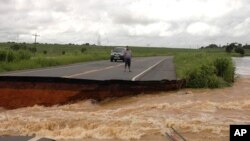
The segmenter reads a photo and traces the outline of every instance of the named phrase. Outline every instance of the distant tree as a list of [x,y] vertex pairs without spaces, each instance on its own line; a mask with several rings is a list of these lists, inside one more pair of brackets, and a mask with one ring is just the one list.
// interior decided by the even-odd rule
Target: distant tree
[[235,47],[236,49],[236,44],[234,43],[232,43],[226,46],[226,52],[231,53],[232,52]]
[[246,51],[242,48],[244,47],[236,47],[235,50],[235,52],[241,54],[241,56],[244,56],[245,52]]
[[203,45],[201,48],[202,49],[203,49],[206,48],[204,49],[209,48],[219,48],[219,46],[215,44],[209,44],[209,45],[204,47]]
[[246,44],[242,47],[245,49],[250,49],[250,45]]
[[15,42],[8,41],[7,43],[10,44],[15,44]]
[[84,45],[88,46],[91,44],[87,43]]
[[227,46],[228,45],[223,45],[222,48],[226,48]]
[[65,55],[66,52],[64,51],[62,51],[62,55]]
[[219,47],[215,44],[211,44],[206,47],[207,48],[217,48]]

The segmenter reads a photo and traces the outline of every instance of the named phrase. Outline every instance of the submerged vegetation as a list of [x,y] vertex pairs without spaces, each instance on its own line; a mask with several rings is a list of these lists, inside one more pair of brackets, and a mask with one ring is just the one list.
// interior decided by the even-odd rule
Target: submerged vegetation
[[[231,56],[239,56],[235,53],[227,53],[224,48],[220,48],[214,45],[213,45],[199,49],[184,49],[162,48],[136,47],[130,47],[133,51],[133,57],[156,56],[174,56],[174,62],[176,66],[177,77],[180,79],[187,79],[187,87],[198,88],[214,88],[228,86],[232,84],[234,80],[234,66],[232,62]],[[68,45],[52,44],[36,44],[18,43],[20,44],[12,43],[0,43],[0,72],[4,72],[8,71],[46,67],[82,62],[98,60],[109,60],[109,56],[112,46],[99,46],[87,44],[80,45],[66,44]],[[244,47],[244,54],[246,55],[250,54],[248,49]]]

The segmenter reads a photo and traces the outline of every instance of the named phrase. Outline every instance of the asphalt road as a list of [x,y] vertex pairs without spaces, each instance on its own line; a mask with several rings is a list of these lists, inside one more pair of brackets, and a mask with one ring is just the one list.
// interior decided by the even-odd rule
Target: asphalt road
[[32,136],[0,136],[0,141],[55,141],[53,139],[43,138]]
[[164,79],[171,80],[175,80],[176,78],[175,68],[173,64],[173,57],[166,57],[168,56],[162,57],[149,57],[133,58],[131,64],[131,72],[127,72],[129,71],[124,72],[124,62],[111,62],[107,60],[102,61],[98,61],[83,63],[54,67],[39,69],[27,70],[23,71],[19,71],[4,73],[0,74],[0,76],[23,76],[56,77],[75,78],[80,79],[103,80],[131,80],[135,81],[138,80],[142,81],[153,80],[160,80]]

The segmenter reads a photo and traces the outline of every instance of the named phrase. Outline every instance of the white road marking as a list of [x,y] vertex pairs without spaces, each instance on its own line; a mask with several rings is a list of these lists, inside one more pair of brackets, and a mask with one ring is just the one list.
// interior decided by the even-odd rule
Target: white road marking
[[43,137],[35,137],[29,140],[27,141],[37,141]]
[[161,60],[155,64],[144,71],[132,78],[132,81],[134,81],[145,74],[145,73],[149,71],[158,65],[165,60],[167,59],[165,58]]
[[51,69],[52,68],[48,68],[46,69],[42,69],[36,70],[26,71],[20,72],[22,71],[17,72],[13,72],[2,74],[3,76],[10,75],[22,74],[29,73],[37,72]]
[[26,70],[22,71],[12,72],[4,74],[3,75],[3,76],[8,75],[12,75],[21,74],[30,73],[43,71],[56,69],[60,69],[73,67],[80,66],[78,65],[71,65],[73,66],[69,65],[71,66],[58,66],[46,68],[40,68],[39,70],[39,68],[36,70],[24,71]]
[[[53,68],[53,66],[46,68],[38,68],[34,70],[31,69],[30,71],[28,70],[19,71],[7,73],[2,74],[3,76],[10,75],[22,74],[29,73],[37,72],[49,70],[60,69],[69,68],[74,67],[72,68],[83,65],[80,63],[76,63],[78,64],[71,64],[63,66],[54,66]],[[91,63],[92,65],[92,62]]]
[[91,70],[80,73],[75,74],[71,75],[64,76],[62,77],[69,78],[70,78],[78,76],[92,73],[101,71],[110,69],[121,66],[122,65],[124,64],[118,64],[120,65],[116,65],[110,66],[100,69]]

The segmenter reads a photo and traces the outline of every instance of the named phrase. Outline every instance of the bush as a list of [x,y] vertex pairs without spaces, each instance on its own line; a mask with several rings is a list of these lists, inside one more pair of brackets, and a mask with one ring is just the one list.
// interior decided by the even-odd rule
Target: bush
[[15,52],[9,51],[7,55],[7,58],[8,62],[13,62],[14,61],[16,57],[14,56],[17,54],[13,53]]
[[17,44],[15,44],[11,46],[10,49],[15,50],[16,51],[20,49],[20,46]]
[[235,69],[233,65],[232,60],[229,58],[218,58],[214,61],[214,65],[216,69],[216,74],[218,77],[222,77],[224,81],[225,80],[227,82],[232,83],[230,82],[234,82],[234,73]]
[[45,54],[46,56],[47,52],[46,49],[45,51],[44,49],[43,54]]
[[211,61],[212,63],[205,62],[199,67],[190,71],[186,74],[187,86],[187,87],[192,88],[216,88],[224,86],[229,86],[233,81],[234,83],[234,73],[235,69],[232,62],[231,58],[228,58],[224,57],[222,58],[218,58],[213,61]]
[[7,52],[5,51],[0,51],[0,61],[5,61],[6,60]]
[[229,65],[229,60],[226,58],[218,58],[214,61],[214,65],[216,68],[216,72],[217,76],[224,77],[226,71]]
[[235,52],[241,54],[241,56],[244,56],[245,52],[245,50],[241,47],[237,47],[236,49],[235,47]]
[[11,51],[0,51],[0,61],[5,62],[3,61],[11,62],[15,60],[15,56],[13,52]]
[[15,44],[13,45],[9,48],[15,51],[22,50],[26,50],[27,48],[28,47],[24,44]]
[[32,57],[31,56],[30,52],[26,51],[19,51],[15,56],[17,57],[15,58],[17,61],[20,60],[28,60]]
[[86,50],[86,48],[82,48],[81,51],[83,54]]
[[215,88],[219,87],[220,83],[220,81],[218,77],[216,77],[215,72],[216,70],[214,66],[212,65],[206,65],[202,64],[201,67],[198,68],[189,72],[187,80],[187,87],[194,88]]
[[31,53],[36,53],[37,51],[36,47],[30,47],[29,50]]
[[64,51],[62,51],[62,55],[65,55],[66,52]]
[[10,51],[0,51],[0,61],[5,61],[10,62],[23,60],[27,60],[31,58],[31,54],[27,51],[20,51],[16,52]]

